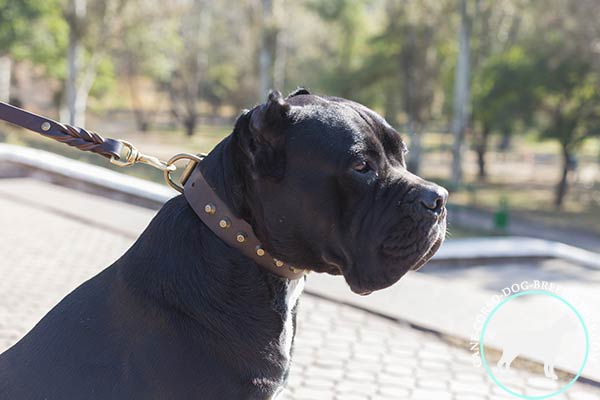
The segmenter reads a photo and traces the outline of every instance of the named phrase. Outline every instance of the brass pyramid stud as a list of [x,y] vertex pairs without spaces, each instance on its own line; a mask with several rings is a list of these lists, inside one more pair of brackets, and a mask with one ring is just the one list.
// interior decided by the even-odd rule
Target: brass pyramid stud
[[216,210],[216,206],[213,204],[209,203],[204,206],[204,210],[207,214],[211,215],[215,214]]

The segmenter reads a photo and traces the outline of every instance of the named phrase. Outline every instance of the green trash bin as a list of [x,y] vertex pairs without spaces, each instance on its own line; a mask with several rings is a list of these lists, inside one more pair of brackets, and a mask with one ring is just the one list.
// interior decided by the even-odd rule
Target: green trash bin
[[494,215],[494,229],[498,231],[506,231],[509,223],[509,211],[508,200],[506,196],[502,196],[500,200],[499,206]]

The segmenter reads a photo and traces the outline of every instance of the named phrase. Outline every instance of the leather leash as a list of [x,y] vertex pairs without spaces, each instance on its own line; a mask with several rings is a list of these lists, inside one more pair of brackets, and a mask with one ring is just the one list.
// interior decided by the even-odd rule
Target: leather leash
[[40,116],[3,102],[0,102],[0,118],[8,122],[13,124],[35,132],[47,137],[77,148],[81,150],[93,152],[101,155],[107,158],[114,158],[119,159],[124,145],[119,141],[111,139],[106,139],[95,133],[79,128],[57,122],[51,119]]
[[[201,220],[222,240],[231,247],[236,248],[264,269],[281,277],[289,279],[298,279],[306,275],[306,270],[289,265],[269,254],[255,235],[252,228],[246,221],[235,217],[227,205],[217,195],[215,191],[204,178],[198,166],[205,155],[180,154],[176,155],[166,162],[142,153],[130,143],[119,139],[104,138],[97,133],[62,123],[27,111],[0,101],[0,119],[79,149],[96,153],[108,158],[115,165],[122,167],[143,163],[163,171],[166,183],[184,195],[188,203]],[[176,170],[175,162],[185,159],[189,161],[177,183],[173,180],[171,173]]]

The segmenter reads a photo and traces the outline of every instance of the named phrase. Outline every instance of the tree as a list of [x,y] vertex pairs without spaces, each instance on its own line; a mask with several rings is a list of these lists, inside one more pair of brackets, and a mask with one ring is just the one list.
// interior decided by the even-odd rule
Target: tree
[[0,0],[0,101],[8,102],[10,98],[11,73],[13,60],[13,53],[16,47],[28,45],[34,31],[36,22],[52,5],[52,1],[46,2],[41,2],[33,0],[22,0],[18,1],[10,0]]
[[[286,81],[286,71],[288,47],[288,24],[290,15],[286,10],[289,5],[286,0],[278,0],[275,4],[274,17],[278,24],[278,28],[275,43],[275,59],[273,65],[273,87],[280,90],[284,89]],[[264,98],[264,93],[262,95]]]
[[150,84],[158,88],[161,82],[167,81],[175,67],[175,62],[171,54],[175,51],[181,51],[181,41],[177,31],[178,23],[174,16],[178,11],[171,6],[165,6],[158,0],[144,0],[145,12],[139,7],[128,7],[129,14],[126,18],[128,22],[128,27],[123,33],[121,44],[114,51],[115,60],[126,81],[130,97],[132,110],[137,127],[140,131],[147,131],[150,126],[154,110],[149,109],[149,101],[144,97],[143,89]]
[[478,175],[481,180],[486,179],[486,166],[485,159],[489,138],[492,133],[499,133],[506,136],[512,134],[520,125],[524,127],[531,124],[535,105],[537,100],[535,86],[531,84],[536,79],[535,75],[534,60],[526,54],[526,50],[518,45],[505,52],[497,54],[488,58],[475,74],[473,81],[473,120],[479,124],[475,140],[475,149],[478,161]]
[[[600,94],[597,89],[600,79],[591,62],[584,57],[578,56],[576,49],[566,52],[560,37],[541,46],[536,40],[534,48],[514,47],[507,52],[490,58],[481,71],[474,86],[475,105],[474,114],[475,120],[481,124],[481,134],[487,138],[479,143],[486,143],[490,133],[494,131],[505,134],[514,131],[518,123],[524,126],[535,125],[541,138],[557,140],[561,149],[561,174],[556,187],[554,203],[557,208],[561,207],[568,189],[570,171],[574,168],[576,152],[581,144],[589,137],[600,134]],[[485,148],[478,148],[481,174],[484,170],[483,156]]]
[[454,107],[452,126],[452,130],[454,137],[452,152],[452,172],[451,179],[453,187],[457,187],[461,184],[463,175],[462,164],[463,152],[465,133],[469,119],[470,107],[470,53],[471,19],[467,10],[467,0],[460,0],[460,14],[459,49],[455,74],[454,99],[453,103]]
[[373,105],[383,104],[385,117],[393,124],[401,124],[405,126],[410,140],[410,150],[408,160],[408,168],[415,173],[419,173],[421,156],[421,140],[425,125],[432,117],[435,107],[435,98],[438,91],[441,57],[439,49],[443,36],[440,27],[446,14],[446,5],[442,1],[399,2],[390,0],[385,3],[385,16],[382,30],[372,37],[361,66],[354,72],[352,82],[359,87],[364,99]]
[[258,60],[259,64],[258,68],[259,72],[258,76],[259,80],[259,89],[257,98],[262,99],[265,94],[273,87],[273,62],[275,49],[275,45],[277,40],[277,29],[274,22],[273,11],[273,0],[261,0],[261,37]]
[[364,6],[365,0],[308,0],[306,4],[308,9],[316,13],[320,18],[332,28],[328,36],[331,40],[327,42],[335,44],[330,48],[325,50],[327,55],[318,60],[328,66],[323,72],[320,84],[327,92],[344,97],[357,98],[357,92],[360,92],[360,83],[354,79],[361,66],[359,54],[359,38],[364,36]]
[[554,139],[559,142],[561,150],[561,170],[560,179],[556,187],[554,204],[557,208],[561,208],[568,189],[569,175],[576,165],[575,156],[580,145],[589,137],[600,134],[600,94],[597,89],[600,83],[598,75],[591,64],[572,55],[557,60],[553,58],[554,53],[543,53],[539,55],[536,71],[541,82],[538,91],[539,101],[537,107],[539,114],[540,134],[542,138]]
[[[512,130],[505,126],[500,129],[500,119],[489,121],[497,115],[508,114],[507,110],[502,111],[490,103],[506,101],[506,96],[501,99],[493,96],[511,95],[509,90],[493,84],[496,78],[503,78],[498,75],[491,76],[502,71],[492,71],[503,62],[503,57],[519,38],[523,19],[531,16],[527,11],[531,11],[526,0],[506,0],[499,2],[475,0],[470,11],[467,6],[468,2],[461,3],[458,62],[454,71],[454,90],[452,130],[454,134],[452,174],[453,185],[458,185],[462,180],[462,156],[466,131],[473,133],[473,140],[478,157],[480,179],[485,178],[485,155],[487,148],[489,135],[493,132],[500,132],[504,138],[509,138]],[[486,84],[481,84],[480,79],[484,79]],[[464,103],[456,104],[457,100]],[[467,100],[468,96],[474,99]]]
[[383,45],[391,47],[392,64],[398,77],[401,89],[403,110],[406,117],[406,125],[410,139],[410,149],[407,168],[418,175],[420,168],[423,129],[427,120],[431,118],[433,101],[438,82],[440,60],[437,49],[438,41],[436,33],[439,29],[440,20],[439,16],[443,15],[439,2],[434,3],[423,1],[410,7],[405,3],[387,2],[388,25],[386,31],[379,39],[384,41]]
[[183,124],[186,134],[191,137],[194,133],[200,116],[198,106],[198,101],[203,77],[207,75],[208,65],[208,48],[211,38],[212,9],[210,4],[204,0],[192,0],[190,6],[181,17],[181,24],[179,28],[182,42],[181,49],[173,54],[176,59],[175,68],[167,85],[171,102],[173,115]]
[[[514,101],[519,102],[510,95],[514,92],[513,79],[502,79],[511,74],[511,66],[504,63],[505,58],[514,58],[515,54],[511,55],[509,50],[517,41],[527,3],[522,0],[507,0],[500,2],[487,2],[476,0],[472,24],[472,49],[471,68],[473,77],[472,82],[472,102],[471,127],[472,137],[478,161],[478,176],[481,181],[486,178],[485,158],[490,134],[499,133],[503,135],[503,143],[508,143],[513,130],[524,115],[525,111],[531,112],[531,103],[520,102],[516,109],[512,107]],[[512,111],[521,112],[517,116]]]
[[123,18],[126,14],[124,9],[128,0],[68,0],[63,11],[64,17],[67,23],[69,32],[68,53],[68,71],[65,91],[70,123],[81,126],[85,125],[85,113],[87,106],[88,97],[102,64],[106,66],[109,61],[108,54],[115,44],[116,40],[127,26]]
[[530,3],[532,16],[530,33],[524,40],[528,55],[534,59],[534,70],[530,75],[529,89],[536,93],[536,122],[541,138],[557,140],[561,150],[560,177],[555,190],[554,205],[558,208],[562,207],[569,185],[570,173],[576,166],[576,154],[579,148],[587,138],[599,134],[600,124],[600,95],[598,91],[600,80],[597,38],[597,18],[600,14],[600,6],[597,1],[584,0],[575,2],[560,0]]

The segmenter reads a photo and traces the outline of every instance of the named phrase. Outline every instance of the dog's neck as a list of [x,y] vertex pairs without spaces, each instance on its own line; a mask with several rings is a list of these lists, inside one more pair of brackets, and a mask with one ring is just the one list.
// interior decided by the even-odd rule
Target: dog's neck
[[235,133],[228,136],[219,143],[204,159],[199,167],[205,179],[215,191],[219,198],[228,205],[230,210],[234,213],[236,217],[245,219],[251,226],[254,222],[246,205],[246,202],[251,194],[250,185],[246,166],[249,161],[246,155],[239,147]]
[[[197,333],[199,341],[223,352],[217,355],[222,363],[232,363],[231,368],[241,368],[249,363],[257,368],[267,381],[283,379],[289,366],[291,345],[294,331],[295,304],[304,284],[304,278],[292,282],[267,272],[236,250],[229,247],[204,225],[182,196],[178,196],[163,207],[139,239],[117,264],[125,288],[145,299],[153,299],[160,308],[167,307],[176,312],[178,324],[186,324],[186,330]],[[242,213],[241,203],[234,203],[241,190],[232,180],[236,175],[235,165],[226,159],[232,157],[227,139],[212,152],[205,169],[206,178],[235,212]]]

